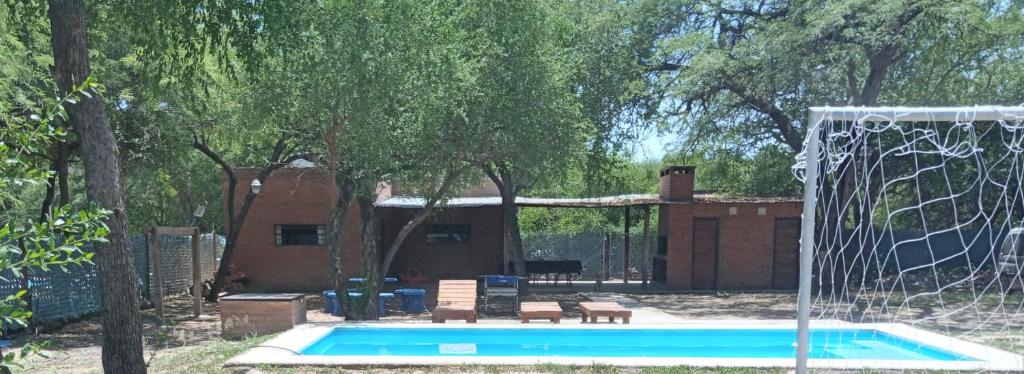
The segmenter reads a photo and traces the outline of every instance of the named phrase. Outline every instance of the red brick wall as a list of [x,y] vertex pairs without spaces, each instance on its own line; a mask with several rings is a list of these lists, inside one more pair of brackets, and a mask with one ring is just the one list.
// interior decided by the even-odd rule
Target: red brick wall
[[[719,223],[718,272],[718,289],[767,289],[772,287],[772,262],[774,254],[775,218],[799,217],[802,212],[802,203],[798,201],[782,202],[697,202],[690,204],[662,204],[660,210],[659,235],[668,235],[668,254],[667,285],[674,288],[690,289],[692,269],[693,218],[717,218]],[[736,208],[736,215],[729,215],[729,208]],[[765,208],[765,215],[758,215],[758,208]]]
[[[413,230],[399,250],[390,270],[391,274],[402,273],[409,265],[429,276],[432,280],[468,278],[486,274],[499,274],[503,257],[502,251],[503,241],[502,227],[503,223],[501,207],[484,207],[449,209],[440,210],[435,215]],[[470,240],[465,243],[427,243],[426,238],[426,225],[435,223],[442,224],[470,224],[471,228]],[[405,223],[410,219],[414,211],[407,209],[382,208],[377,210],[381,221],[381,230],[384,237],[382,251],[386,249]]]
[[[327,246],[277,246],[275,238],[275,224],[307,224],[326,225],[332,209],[336,191],[328,173],[320,168],[282,168],[271,175],[263,184],[261,192],[254,202],[240,233],[233,261],[237,270],[246,274],[252,281],[247,289],[257,291],[317,291],[328,288]],[[362,249],[361,238],[361,223],[358,205],[354,204],[348,210],[342,236],[342,254],[343,272],[348,275],[358,272]],[[236,192],[236,209],[239,209],[253,179],[259,172],[254,169],[243,169],[238,171],[238,188]]]

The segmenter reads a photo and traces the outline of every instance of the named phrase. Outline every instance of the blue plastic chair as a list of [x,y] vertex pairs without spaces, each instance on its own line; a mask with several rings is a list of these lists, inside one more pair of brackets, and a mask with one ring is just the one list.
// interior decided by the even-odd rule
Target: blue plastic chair
[[[391,299],[395,297],[395,293],[381,292],[378,296],[378,300],[379,314],[382,316],[386,314],[386,311],[384,305],[387,299]],[[363,293],[355,289],[348,289],[347,293],[350,299],[355,298],[359,298],[363,297]]]
[[395,293],[384,292],[380,292],[379,295],[378,305],[379,307],[379,315],[382,316],[386,315],[385,308],[385,303],[387,299],[392,299],[395,297]]
[[337,295],[336,291],[323,291],[324,299],[324,308],[325,312],[335,316],[338,316],[342,315],[342,310],[341,299]]
[[425,302],[424,302],[426,291],[425,289],[412,289],[404,288],[395,290],[395,294],[401,297],[401,304],[400,309],[405,312],[410,313],[421,313],[426,311]]

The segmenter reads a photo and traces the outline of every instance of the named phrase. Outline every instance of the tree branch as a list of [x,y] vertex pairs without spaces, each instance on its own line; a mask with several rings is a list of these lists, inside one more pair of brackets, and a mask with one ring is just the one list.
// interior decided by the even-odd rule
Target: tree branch
[[790,146],[795,152],[800,152],[803,146],[803,141],[801,136],[794,126],[792,120],[788,115],[772,102],[754,95],[738,85],[730,79],[725,79],[722,85],[726,89],[739,97],[754,109],[768,116],[774,121],[786,144]]
[[382,262],[380,273],[386,276],[393,260],[402,244],[411,232],[424,221],[436,205],[458,178],[464,168],[456,167],[449,169],[445,177],[435,191],[429,196],[422,209],[409,221],[401,228],[394,241],[390,244]]
[[499,191],[504,191],[505,187],[501,179],[497,175],[494,169],[492,164],[486,162],[481,164],[481,167],[486,176],[493,181],[492,182],[498,187]]

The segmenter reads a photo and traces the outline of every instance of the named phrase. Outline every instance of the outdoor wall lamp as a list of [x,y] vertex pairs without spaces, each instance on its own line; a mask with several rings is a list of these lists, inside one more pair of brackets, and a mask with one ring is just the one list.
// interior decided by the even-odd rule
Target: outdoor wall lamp
[[257,179],[253,179],[250,185],[252,193],[257,194],[259,193],[262,187],[262,186],[261,182]]

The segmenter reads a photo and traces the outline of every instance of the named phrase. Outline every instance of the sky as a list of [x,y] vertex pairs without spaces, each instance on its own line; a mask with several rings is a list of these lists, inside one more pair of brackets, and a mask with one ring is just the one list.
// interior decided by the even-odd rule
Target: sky
[[652,130],[641,136],[639,142],[636,144],[632,153],[632,159],[635,161],[660,160],[667,152],[666,147],[676,142],[677,135],[672,133],[660,134],[656,131]]

